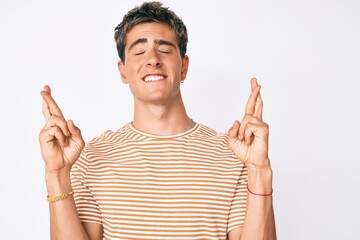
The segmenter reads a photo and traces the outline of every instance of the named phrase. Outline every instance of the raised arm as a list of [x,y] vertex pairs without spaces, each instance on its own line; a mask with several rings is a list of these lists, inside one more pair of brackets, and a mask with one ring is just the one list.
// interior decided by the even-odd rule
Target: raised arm
[[51,239],[102,239],[102,226],[98,224],[88,224],[82,225],[80,221],[72,194],[73,194],[70,177],[70,171],[72,166],[76,161],[85,145],[79,128],[75,126],[72,120],[66,121],[60,109],[54,100],[51,95],[51,91],[49,86],[45,86],[41,94],[43,101],[43,113],[46,123],[39,135],[39,140],[43,159],[45,163],[45,178],[49,198],[50,222],[50,227]]
[[260,93],[260,86],[254,77],[251,81],[251,87],[252,91],[246,106],[245,113],[241,123],[236,120],[228,133],[229,137],[228,144],[238,158],[246,164],[248,171],[248,195],[246,215],[244,224],[242,228],[235,229],[228,234],[228,240],[272,240],[276,239],[275,222],[274,217],[272,197],[272,171],[268,154],[268,125],[262,119],[263,102]]

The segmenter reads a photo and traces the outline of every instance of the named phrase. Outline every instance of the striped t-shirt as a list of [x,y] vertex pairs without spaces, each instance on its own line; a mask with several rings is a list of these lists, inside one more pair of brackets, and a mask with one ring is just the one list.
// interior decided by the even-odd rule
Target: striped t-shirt
[[108,130],[99,137],[87,143],[80,157],[72,169],[72,183],[75,193],[74,197],[78,212],[81,221],[96,223],[103,225],[105,239],[170,239],[174,240],[197,239],[225,239],[228,232],[242,225],[245,217],[247,198],[246,182],[247,178],[246,166],[239,161],[227,145],[227,134],[218,133],[203,125],[198,123],[191,129],[183,133],[171,136],[158,136],[144,133],[136,129],[129,123],[116,132]]

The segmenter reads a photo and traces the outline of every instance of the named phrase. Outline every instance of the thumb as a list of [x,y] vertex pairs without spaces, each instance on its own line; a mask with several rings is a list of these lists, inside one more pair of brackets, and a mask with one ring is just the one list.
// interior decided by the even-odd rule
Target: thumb
[[68,120],[67,123],[68,128],[71,134],[73,139],[76,140],[81,140],[83,143],[83,140],[80,129],[74,124],[73,120]]
[[238,136],[238,131],[240,127],[240,122],[237,120],[235,120],[232,127],[229,129],[228,133],[228,137],[231,139],[237,138]]

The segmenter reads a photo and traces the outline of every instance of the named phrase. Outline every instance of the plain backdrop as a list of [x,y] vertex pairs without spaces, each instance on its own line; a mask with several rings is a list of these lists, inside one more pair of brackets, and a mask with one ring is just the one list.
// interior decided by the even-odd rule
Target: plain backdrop
[[[242,118],[246,101],[250,92],[250,78],[255,75],[261,84],[264,103],[264,120],[270,124],[270,155],[274,172],[274,203],[279,240],[340,239],[360,239],[360,155],[359,98],[360,75],[360,2],[356,0],[316,0],[200,1],[170,1],[163,1],[183,19],[188,28],[189,35],[188,54],[190,58],[190,67],[187,79],[182,85],[183,96],[189,115],[196,121],[207,125],[219,131],[227,131],[234,120]],[[107,129],[116,130],[132,119],[133,109],[132,96],[127,85],[122,84],[117,68],[118,59],[113,38],[113,30],[125,13],[142,1],[90,1],[0,0],[0,122],[1,171],[0,178],[0,239],[49,239],[49,216],[43,164],[38,143],[38,134],[44,124],[39,93],[44,85],[48,84],[52,87],[54,96],[67,118],[72,118],[80,128],[86,141],[97,136]]]

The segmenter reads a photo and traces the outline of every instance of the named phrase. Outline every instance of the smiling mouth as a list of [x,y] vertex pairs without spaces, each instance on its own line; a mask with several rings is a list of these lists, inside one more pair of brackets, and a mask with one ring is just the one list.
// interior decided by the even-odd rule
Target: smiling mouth
[[153,82],[163,80],[165,80],[165,76],[163,75],[149,75],[145,77],[142,79],[146,82]]

